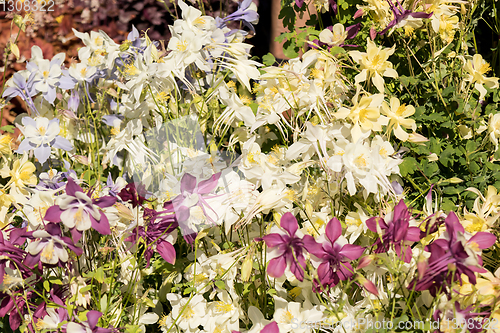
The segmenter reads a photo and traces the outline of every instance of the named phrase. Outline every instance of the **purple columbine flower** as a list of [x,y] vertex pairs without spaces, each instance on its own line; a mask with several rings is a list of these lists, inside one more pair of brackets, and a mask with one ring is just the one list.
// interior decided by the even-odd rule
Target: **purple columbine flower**
[[182,176],[180,187],[181,194],[174,198],[172,201],[178,223],[185,238],[190,244],[193,239],[193,237],[197,232],[195,220],[199,220],[201,216],[194,216],[193,211],[198,215],[203,215],[201,218],[206,220],[211,223],[215,223],[215,220],[208,214],[210,209],[210,211],[217,216],[217,214],[205,200],[217,197],[216,195],[208,196],[217,186],[221,174],[220,172],[213,175],[208,179],[201,181],[198,184],[196,177],[187,173]]
[[[341,224],[337,218],[332,218],[326,226],[326,238],[323,234],[320,238],[322,242],[318,244],[312,236],[306,235],[303,239],[304,247],[321,262],[317,268],[318,275],[320,284],[324,287],[329,286],[333,287],[341,281],[347,280],[353,276],[354,270],[349,261],[358,259],[364,251],[363,247],[356,245],[348,244],[344,237],[342,237],[342,228]],[[316,288],[319,289],[316,280],[315,282]]]
[[406,24],[409,17],[416,18],[414,19],[423,18],[430,18],[434,13],[418,12],[413,12],[412,10],[408,10],[404,9],[400,2],[397,0],[397,7],[389,0],[387,0],[392,10],[394,15],[394,19],[390,22],[386,28],[378,33],[380,35],[384,34],[393,27],[398,28],[402,27]]
[[85,194],[82,188],[69,177],[66,187],[66,193],[58,197],[59,205],[52,206],[47,210],[44,220],[51,222],[61,222],[71,229],[72,235],[76,242],[81,238],[82,232],[91,228],[91,227],[103,235],[111,234],[108,218],[99,208],[109,207],[115,204],[116,198],[110,196],[106,196],[96,199],[91,199],[91,193]]
[[446,286],[451,286],[453,282],[462,283],[461,275],[465,273],[472,285],[476,283],[476,277],[474,272],[483,273],[487,271],[482,267],[482,261],[481,256],[476,253],[480,250],[485,249],[493,245],[496,241],[495,235],[485,232],[478,232],[467,241],[464,235],[465,231],[454,212],[450,212],[445,221],[447,231],[442,238],[436,240],[424,249],[431,253],[428,262],[420,265],[418,279],[411,282],[409,289],[414,288],[419,291],[428,290],[434,297],[440,290],[443,291]]
[[45,226],[45,230],[37,230],[33,232],[32,236],[39,239],[30,243],[26,249],[28,253],[24,261],[24,264],[29,267],[33,267],[40,261],[43,263],[50,265],[55,265],[67,262],[69,256],[65,247],[67,247],[78,255],[82,255],[83,251],[80,247],[75,246],[71,238],[62,236],[62,232],[59,224],[49,223]]
[[26,151],[33,150],[36,157],[42,165],[48,159],[51,153],[51,147],[62,149],[68,151],[73,149],[72,144],[67,139],[60,136],[59,119],[55,118],[51,120],[44,117],[38,117],[35,119],[29,117],[25,117],[21,120],[25,128],[20,131],[24,134],[25,138],[18,147],[17,153],[22,153]]
[[36,91],[34,87],[36,73],[31,73],[27,80],[24,77],[20,72],[15,72],[12,79],[15,86],[6,88],[2,96],[8,100],[9,100],[17,96],[21,97],[27,104],[30,108],[34,114],[38,115],[39,113],[35,106],[33,101],[31,97],[36,96]]
[[170,233],[176,229],[178,225],[174,212],[174,208],[171,201],[167,201],[163,206],[165,210],[159,212],[153,209],[144,208],[144,220],[148,222],[146,226],[139,226],[132,230],[130,236],[125,241],[135,242],[141,238],[146,242],[147,247],[144,254],[147,261],[147,266],[149,267],[151,257],[152,257],[156,249],[163,259],[171,264],[174,264],[176,259],[176,252],[174,247],[167,239]]
[[386,223],[384,219],[380,217],[372,217],[366,221],[367,227],[372,231],[378,234],[380,236],[374,244],[376,246],[375,253],[382,253],[387,252],[392,245],[397,255],[407,263],[411,262],[412,253],[411,244],[420,240],[420,229],[417,227],[410,227],[409,223],[411,216],[403,200],[402,200],[395,206],[392,220]]
[[278,278],[283,275],[287,266],[289,266],[291,271],[299,281],[303,281],[304,275],[304,269],[306,266],[305,258],[303,254],[304,246],[303,239],[297,236],[298,223],[294,215],[288,212],[282,216],[280,223],[281,228],[287,232],[285,233],[272,233],[267,235],[262,238],[268,247],[272,249],[271,254],[274,258],[270,260],[267,269],[267,273],[274,278]]
[[22,270],[24,268],[21,264],[24,257],[25,252],[19,247],[13,246],[15,245],[5,239],[1,230],[0,232],[0,286],[3,282],[5,273],[5,268],[8,267],[15,269],[16,266]]

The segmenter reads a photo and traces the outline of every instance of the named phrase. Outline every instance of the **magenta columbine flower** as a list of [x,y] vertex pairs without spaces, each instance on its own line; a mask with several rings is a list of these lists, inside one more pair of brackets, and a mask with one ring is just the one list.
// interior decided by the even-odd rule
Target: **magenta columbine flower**
[[117,330],[112,328],[102,328],[97,326],[99,319],[102,315],[101,311],[92,310],[87,312],[87,320],[83,322],[79,323],[71,322],[67,324],[66,329],[66,333],[106,333],[117,332]]
[[106,196],[96,199],[91,199],[89,194],[84,193],[82,188],[69,177],[66,187],[66,193],[58,197],[59,205],[52,206],[47,210],[44,220],[51,222],[61,222],[69,228],[71,228],[72,235],[76,242],[80,239],[83,231],[93,228],[101,234],[106,235],[111,233],[109,223],[105,213],[98,208],[110,207],[115,204],[116,198],[110,196]]
[[342,228],[341,224],[337,218],[332,218],[326,226],[326,235],[321,235],[319,239],[321,243],[317,243],[315,239],[309,235],[304,236],[303,241],[304,247],[318,259],[312,258],[313,263],[316,261],[319,265],[317,269],[319,279],[322,286],[335,286],[341,281],[347,280],[353,276],[354,271],[349,261],[358,259],[364,251],[363,247],[356,245],[348,244],[346,239],[342,235]]
[[474,272],[483,273],[487,271],[482,267],[482,260],[478,252],[491,246],[496,242],[496,236],[487,232],[478,232],[467,241],[464,235],[465,231],[454,212],[450,212],[445,221],[447,231],[442,238],[436,240],[424,249],[432,254],[426,263],[420,263],[419,272],[419,278],[413,281],[408,288],[410,289],[414,287],[417,291],[429,290],[434,297],[439,290],[444,291],[446,286],[450,287],[453,282],[462,282],[461,275],[464,274],[468,277],[471,284],[476,284],[476,277]]
[[291,271],[299,281],[303,281],[304,275],[304,269],[306,266],[305,258],[303,254],[304,246],[302,239],[296,235],[298,228],[298,223],[295,217],[291,213],[287,212],[282,217],[280,221],[280,225],[286,232],[268,234],[262,238],[268,247],[272,249],[271,254],[272,258],[268,265],[267,271],[269,275],[274,278],[278,278],[283,275],[287,266],[289,266]]
[[412,252],[411,247],[412,243],[420,240],[420,229],[417,227],[410,227],[409,224],[411,217],[411,215],[402,199],[394,208],[393,217],[391,221],[387,222],[381,217],[372,217],[366,221],[367,227],[372,231],[378,234],[379,236],[374,244],[376,246],[375,253],[382,253],[387,252],[392,246],[397,255],[407,263],[411,262]]

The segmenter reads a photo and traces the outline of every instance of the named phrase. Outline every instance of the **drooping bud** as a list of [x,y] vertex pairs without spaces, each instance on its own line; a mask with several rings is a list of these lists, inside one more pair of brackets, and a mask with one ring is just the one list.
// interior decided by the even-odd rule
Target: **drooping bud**
[[378,291],[374,283],[367,279],[361,275],[358,275],[357,279],[358,281],[363,287],[365,289],[369,292],[377,296],[379,295]]

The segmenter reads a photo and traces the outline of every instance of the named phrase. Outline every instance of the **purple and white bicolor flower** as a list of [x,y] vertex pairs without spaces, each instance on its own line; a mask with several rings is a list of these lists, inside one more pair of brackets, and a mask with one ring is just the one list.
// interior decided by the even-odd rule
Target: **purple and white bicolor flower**
[[102,315],[100,311],[92,310],[87,312],[87,320],[80,323],[71,322],[66,325],[66,333],[106,333],[117,332],[117,330],[112,328],[102,328],[97,326],[99,319]]
[[233,13],[227,16],[222,19],[218,17],[216,19],[217,28],[221,28],[225,27],[228,22],[233,21],[240,21],[254,32],[256,32],[252,24],[257,24],[259,20],[259,16],[257,12],[257,7],[252,0],[242,0],[239,4],[237,10]]
[[291,271],[299,281],[303,281],[304,277],[304,270],[306,266],[305,257],[303,253],[304,249],[304,244],[302,238],[302,234],[298,229],[298,223],[294,215],[288,212],[281,217],[280,226],[285,232],[279,230],[278,232],[269,234],[257,240],[263,240],[271,250],[269,254],[272,258],[269,263],[267,269],[267,273],[274,278],[278,278],[283,275],[287,266],[289,266]]
[[52,147],[69,151],[73,149],[73,147],[69,140],[59,135],[60,132],[59,119],[55,118],[51,120],[44,117],[38,117],[34,119],[30,117],[25,117],[21,119],[25,128],[20,128],[21,132],[24,134],[25,138],[18,147],[17,153],[22,153],[30,150],[34,151],[35,156],[41,164],[45,163],[50,156]]
[[26,249],[28,253],[23,263],[29,267],[33,267],[40,261],[43,263],[51,265],[55,265],[59,263],[67,262],[69,257],[66,246],[78,255],[82,255],[83,251],[80,247],[75,246],[71,238],[62,236],[60,225],[53,223],[49,223],[45,226],[45,230],[37,230],[33,232],[32,236],[39,239],[29,243]]
[[313,256],[311,260],[313,264],[317,269],[319,279],[322,286],[335,286],[341,281],[349,280],[354,274],[354,270],[349,261],[358,259],[364,251],[363,247],[356,245],[348,244],[347,240],[342,235],[342,228],[341,224],[337,218],[332,218],[326,226],[326,235],[322,235],[318,238],[319,244],[311,235],[305,235],[303,239],[304,246]]
[[61,222],[70,229],[74,240],[77,241],[81,238],[82,232],[91,228],[91,227],[104,236],[111,233],[108,219],[104,212],[98,209],[113,206],[117,199],[111,196],[106,196],[96,199],[91,199],[90,194],[84,193],[82,188],[78,185],[70,178],[66,185],[66,193],[57,198],[59,204],[51,207],[47,210],[44,220],[51,222]]
[[219,218],[218,214],[210,207],[206,200],[215,198],[218,195],[209,195],[217,186],[221,173],[213,174],[210,178],[197,183],[196,177],[188,173],[184,174],[181,180],[180,188],[181,194],[172,200],[173,205],[177,221],[183,234],[188,242],[191,242],[191,237],[185,237],[196,234],[198,232],[196,225],[202,222],[207,221],[213,225]]
[[394,15],[394,19],[388,24],[386,28],[377,34],[382,35],[388,31],[393,28],[397,29],[408,25],[415,27],[422,25],[420,19],[426,19],[431,17],[434,13],[418,12],[414,12],[411,10],[404,9],[400,2],[397,0],[397,5],[394,5],[391,0],[386,0],[389,4]]

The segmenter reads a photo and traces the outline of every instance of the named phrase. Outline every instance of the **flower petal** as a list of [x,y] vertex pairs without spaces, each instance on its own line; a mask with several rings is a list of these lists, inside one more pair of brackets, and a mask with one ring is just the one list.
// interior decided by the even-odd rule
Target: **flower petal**
[[298,223],[294,215],[289,212],[286,212],[281,218],[280,222],[280,226],[288,232],[290,236],[294,236],[298,228]]

